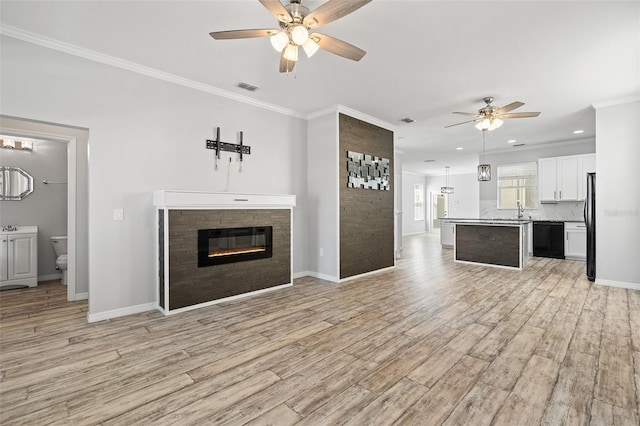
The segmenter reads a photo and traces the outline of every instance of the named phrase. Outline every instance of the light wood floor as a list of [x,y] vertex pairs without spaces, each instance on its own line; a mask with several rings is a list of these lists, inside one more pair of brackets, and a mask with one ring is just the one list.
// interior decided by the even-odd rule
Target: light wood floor
[[452,250],[441,250],[436,236],[425,234],[404,238],[404,257],[395,270],[336,285],[311,278],[297,279],[292,288],[168,317],[154,311],[87,325],[85,302],[65,303],[65,287],[52,283],[33,289],[0,292],[1,309],[0,424],[78,424],[131,425],[135,424],[304,425],[442,424],[499,425],[549,424],[638,425],[640,398],[640,292],[592,285],[585,279],[583,262],[533,258],[524,273],[452,263]]

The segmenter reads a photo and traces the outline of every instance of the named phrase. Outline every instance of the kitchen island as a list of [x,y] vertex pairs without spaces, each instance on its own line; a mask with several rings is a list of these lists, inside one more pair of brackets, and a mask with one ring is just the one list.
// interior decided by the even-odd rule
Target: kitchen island
[[514,220],[498,219],[440,219],[444,222],[454,226],[454,262],[479,264],[519,270],[523,270],[527,266],[528,254],[528,228],[531,220],[518,219]]

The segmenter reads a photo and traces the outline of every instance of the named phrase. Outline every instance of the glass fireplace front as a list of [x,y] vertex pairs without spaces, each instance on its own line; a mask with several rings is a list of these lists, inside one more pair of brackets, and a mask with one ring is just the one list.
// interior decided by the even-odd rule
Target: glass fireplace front
[[264,227],[248,227],[238,228],[208,229],[198,230],[198,267],[202,267],[272,257],[272,226],[266,226]]

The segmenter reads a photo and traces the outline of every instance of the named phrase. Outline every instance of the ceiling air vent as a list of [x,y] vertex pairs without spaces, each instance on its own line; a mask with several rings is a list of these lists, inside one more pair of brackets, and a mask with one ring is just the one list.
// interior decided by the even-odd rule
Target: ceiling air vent
[[437,161],[433,159],[432,159],[428,159],[423,161],[426,163],[429,163]]
[[521,144],[514,144],[511,146],[516,147],[521,147],[526,145],[523,143],[519,143]]
[[407,117],[405,118],[400,119],[400,121],[407,123],[414,123],[415,121],[414,119]]
[[258,89],[259,87],[255,85],[249,83],[243,82],[241,82],[237,84],[237,87],[247,90],[252,92]]

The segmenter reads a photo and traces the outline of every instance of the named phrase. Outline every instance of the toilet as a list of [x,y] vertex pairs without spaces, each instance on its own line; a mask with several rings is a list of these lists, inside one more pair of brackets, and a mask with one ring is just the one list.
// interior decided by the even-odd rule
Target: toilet
[[65,285],[67,284],[67,270],[68,266],[67,243],[67,236],[51,236],[50,239],[55,253],[56,259],[56,268],[62,272],[62,278],[61,283]]

